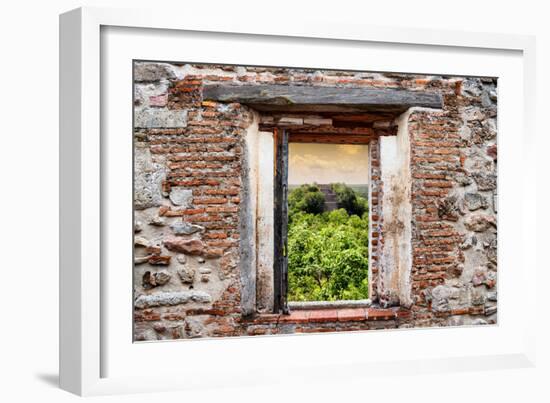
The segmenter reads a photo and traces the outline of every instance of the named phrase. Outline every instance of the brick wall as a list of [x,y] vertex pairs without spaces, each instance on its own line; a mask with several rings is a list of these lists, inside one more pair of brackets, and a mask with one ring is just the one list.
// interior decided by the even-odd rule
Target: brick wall
[[[210,66],[140,62],[134,66],[134,157],[135,255],[134,273],[135,339],[140,340],[344,330],[358,330],[404,327],[496,323],[496,80],[471,78],[228,66]],[[243,248],[255,248],[254,244],[241,244],[242,228],[243,168],[245,161],[245,135],[254,113],[244,105],[210,102],[202,99],[202,85],[220,81],[248,85],[261,84],[333,86],[376,88],[403,88],[443,93],[445,102],[443,110],[414,110],[408,122],[411,145],[413,228],[412,242],[413,264],[411,276],[413,306],[409,309],[398,307],[386,309],[373,308],[332,312],[295,312],[289,316],[263,314],[250,317],[241,315],[240,259]],[[371,166],[371,270],[372,298],[376,301],[379,248],[383,245],[383,218],[376,203],[384,191],[377,165],[378,142],[370,144]]]
[[370,243],[369,254],[369,266],[370,298],[375,301],[378,299],[379,265],[380,255],[379,250],[379,246],[382,242],[382,231],[383,219],[381,207],[382,199],[383,185],[381,180],[380,165],[380,150],[379,139],[374,139],[369,144],[369,166],[370,170],[369,175],[369,207],[370,211],[369,232],[369,239]]
[[443,82],[438,85],[445,94],[445,107],[443,112],[420,111],[411,115],[409,126],[413,152],[411,164],[413,180],[413,270],[412,277],[416,325],[490,323],[496,323],[497,296],[496,291],[496,223],[496,93],[495,82],[490,79],[466,79],[448,83]]

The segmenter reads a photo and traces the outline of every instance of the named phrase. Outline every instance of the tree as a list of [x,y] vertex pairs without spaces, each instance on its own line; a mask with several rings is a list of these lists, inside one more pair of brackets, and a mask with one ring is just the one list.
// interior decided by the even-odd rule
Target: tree
[[368,211],[368,203],[366,199],[360,196],[350,187],[342,183],[331,184],[333,190],[336,194],[338,206],[340,208],[344,208],[350,215],[354,215],[361,216]]
[[313,185],[305,184],[295,189],[290,192],[288,201],[289,207],[289,217],[290,217],[299,212],[303,212],[313,214],[321,214],[324,210],[325,197],[317,185]]

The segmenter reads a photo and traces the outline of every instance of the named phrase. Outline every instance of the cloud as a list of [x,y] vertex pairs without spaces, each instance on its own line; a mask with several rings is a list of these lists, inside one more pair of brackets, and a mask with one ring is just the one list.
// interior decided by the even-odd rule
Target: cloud
[[357,155],[365,151],[365,146],[357,145],[337,145],[338,151],[339,151],[345,154],[352,155]]
[[344,182],[352,184],[359,184],[367,182],[367,164],[368,150],[367,146],[355,145],[308,144],[291,143],[289,153],[289,183],[293,184],[308,183],[314,182],[321,183]]

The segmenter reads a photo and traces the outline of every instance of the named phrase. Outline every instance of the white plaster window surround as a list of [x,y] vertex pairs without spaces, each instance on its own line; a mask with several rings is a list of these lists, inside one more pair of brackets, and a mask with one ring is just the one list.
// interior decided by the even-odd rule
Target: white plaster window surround
[[[384,229],[385,245],[381,249],[377,283],[378,295],[383,296],[380,300],[384,306],[397,306],[410,307],[412,303],[410,274],[412,266],[412,214],[410,161],[411,155],[408,128],[408,120],[411,112],[420,108],[414,107],[399,115],[394,122],[398,127],[397,136],[379,136],[381,178],[384,188],[381,212],[384,218]],[[271,313],[273,309],[274,293],[273,275],[274,269],[274,203],[274,154],[273,133],[259,130],[258,125],[259,115],[255,112],[255,119],[247,130],[246,143],[247,156],[246,161],[247,171],[244,176],[248,182],[248,193],[249,199],[243,217],[248,225],[246,238],[253,242],[250,254],[242,272],[244,299],[243,308],[246,313]],[[331,309],[361,307],[370,307],[374,302],[369,298],[364,300],[289,302],[289,308],[294,310],[309,309]],[[369,192],[372,188],[370,179],[372,167],[369,160],[368,172]],[[369,225],[369,240],[374,229]],[[371,271],[369,266],[369,283],[371,288]],[[369,257],[371,253],[371,245],[369,241]],[[371,215],[369,199],[369,219]]]
[[412,265],[412,204],[411,200],[410,143],[408,127],[409,110],[399,116],[396,122],[398,126],[397,136],[386,136],[380,137],[380,162],[381,178],[383,185],[382,209],[381,214],[384,220],[383,229],[384,244],[379,259],[378,291],[381,301],[390,305],[401,305],[407,307],[412,305],[410,276]]

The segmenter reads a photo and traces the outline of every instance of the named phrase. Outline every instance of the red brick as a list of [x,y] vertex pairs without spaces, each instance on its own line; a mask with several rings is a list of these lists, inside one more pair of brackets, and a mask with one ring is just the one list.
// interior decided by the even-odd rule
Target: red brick
[[150,96],[149,98],[149,102],[151,106],[163,107],[166,106],[168,99],[168,95],[166,94],[160,94],[162,95]]
[[223,232],[215,232],[217,233],[209,232],[211,233],[206,233],[204,236],[204,238],[211,239],[224,239],[228,238],[228,237],[227,233]]
[[193,199],[193,203],[198,204],[222,204],[227,203],[227,199],[225,198],[202,198],[196,197]]
[[224,250],[220,248],[209,248],[204,254],[204,256],[208,258],[215,258],[222,257],[224,252]]
[[359,321],[366,320],[366,309],[362,308],[355,308],[353,309],[339,309],[338,312],[338,320],[341,321]]
[[280,322],[284,322],[303,323],[308,322],[309,318],[309,311],[303,310],[297,310],[291,312],[290,315],[281,315],[279,320]]
[[321,309],[317,310],[313,310],[309,311],[309,321],[312,322],[326,322],[337,321],[338,319],[338,310],[334,309]]
[[395,317],[395,313],[393,310],[389,309],[384,309],[368,308],[367,311],[367,320],[383,320],[394,319]]
[[136,322],[151,321],[155,321],[160,320],[160,313],[156,312],[152,310],[142,310],[140,311],[135,311],[134,314],[134,319]]

